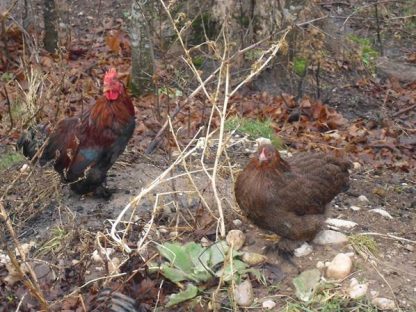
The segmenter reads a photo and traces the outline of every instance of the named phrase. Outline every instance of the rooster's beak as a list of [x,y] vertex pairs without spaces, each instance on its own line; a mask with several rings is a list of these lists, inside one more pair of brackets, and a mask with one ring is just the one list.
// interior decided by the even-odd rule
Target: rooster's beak
[[266,157],[265,152],[263,148],[260,154],[258,159],[260,163],[261,163],[267,160],[267,155]]

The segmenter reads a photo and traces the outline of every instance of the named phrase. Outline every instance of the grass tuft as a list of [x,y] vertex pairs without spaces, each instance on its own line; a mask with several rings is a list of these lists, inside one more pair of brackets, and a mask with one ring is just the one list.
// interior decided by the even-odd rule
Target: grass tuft
[[4,171],[4,170],[8,169],[14,165],[17,164],[25,159],[23,155],[19,153],[12,151],[13,152],[8,152],[3,155],[0,156],[0,172]]
[[238,117],[234,116],[235,117],[228,118],[225,123],[225,130],[232,131],[238,129],[238,131],[243,133],[247,135],[252,139],[256,139],[262,137],[270,139],[272,143],[276,148],[281,149],[283,144],[281,139],[277,135],[276,137],[275,131],[272,126],[272,121],[269,119],[263,121]]

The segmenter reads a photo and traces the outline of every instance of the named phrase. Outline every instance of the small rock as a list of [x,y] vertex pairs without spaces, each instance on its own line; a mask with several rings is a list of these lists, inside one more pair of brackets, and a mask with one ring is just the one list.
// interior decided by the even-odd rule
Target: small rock
[[341,280],[348,276],[350,273],[352,269],[352,261],[350,257],[343,253],[339,253],[341,254],[336,255],[329,265],[326,274],[328,278],[337,280]]
[[28,172],[30,170],[30,166],[27,164],[22,164],[24,165],[20,168],[20,172],[23,173]]
[[246,307],[250,306],[253,303],[254,299],[252,284],[251,284],[250,280],[245,280],[245,281],[235,287],[234,292],[234,298],[236,302],[239,306]]
[[347,290],[348,294],[350,298],[355,299],[362,297],[366,294],[368,289],[368,285],[367,283],[363,284],[359,284],[356,278],[352,278],[350,284],[349,288]]
[[301,246],[294,250],[294,255],[297,257],[301,257],[309,255],[313,250],[312,246],[310,245],[306,242],[304,242]]
[[80,261],[80,260],[74,259],[71,261],[72,265],[76,265],[81,262]]
[[91,257],[94,262],[98,263],[102,263],[104,262],[98,251],[99,250],[94,250],[94,251]]
[[245,234],[240,230],[233,230],[229,231],[226,237],[226,241],[233,249],[238,250],[244,245],[245,239]]
[[374,297],[378,297],[379,293],[379,292],[375,290],[371,290],[370,293],[371,297],[376,298]]
[[414,246],[410,245],[411,244],[406,244],[404,247],[405,249],[411,252],[415,251],[414,250]]
[[330,218],[326,220],[326,223],[333,226],[338,227],[342,227],[350,229],[355,227],[358,224],[352,221],[345,220],[339,219]]
[[256,139],[256,142],[258,146],[265,144],[272,144],[271,140],[267,138],[261,137],[260,137]]
[[351,207],[350,205],[350,209],[354,210],[352,211],[357,211],[361,210],[361,207],[352,205]]
[[353,162],[353,168],[356,169],[360,169],[362,165],[358,162]]
[[358,198],[359,201],[363,202],[367,202],[368,203],[369,202],[368,198],[364,195],[360,195]]
[[330,230],[324,230],[320,232],[319,232],[313,241],[315,243],[321,245],[334,244],[338,244],[347,242],[348,240],[347,236],[344,234],[336,231]]
[[274,308],[276,305],[276,303],[272,300],[267,300],[262,303],[262,307],[266,309],[270,309],[269,310]]
[[386,195],[386,190],[383,188],[379,187],[374,187],[376,188],[373,188],[372,192],[374,192],[372,193],[381,197],[385,197]]
[[393,219],[393,217],[385,210],[380,208],[377,208],[373,209],[369,210],[369,211],[380,214],[382,216],[389,219]]
[[376,306],[378,309],[383,310],[394,310],[396,307],[394,301],[390,299],[379,297],[372,299],[372,304]]
[[245,252],[242,257],[242,259],[243,261],[251,266],[254,266],[263,263],[267,260],[267,257],[261,254],[249,252]]
[[235,226],[237,226],[237,227],[242,225],[242,221],[240,219],[236,219],[232,221]]
[[212,245],[211,241],[206,238],[207,237],[202,237],[201,240],[201,245],[204,247],[210,247],[208,246]]
[[323,270],[321,269],[325,268],[325,263],[321,261],[318,261],[316,265],[316,268],[320,270]]

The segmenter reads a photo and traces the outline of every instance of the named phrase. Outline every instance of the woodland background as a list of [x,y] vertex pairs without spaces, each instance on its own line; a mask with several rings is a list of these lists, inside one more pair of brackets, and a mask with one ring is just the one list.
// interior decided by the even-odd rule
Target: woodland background
[[[270,1],[233,0],[221,1],[67,1],[3,0],[0,5],[0,211],[2,222],[0,236],[0,311],[19,310],[100,311],[99,299],[114,300],[104,289],[110,288],[127,297],[120,300],[130,308],[128,297],[135,299],[137,311],[194,311],[243,309],[232,299],[233,290],[245,279],[252,283],[252,310],[262,310],[265,297],[274,302],[276,311],[377,311],[374,297],[389,298],[396,310],[411,311],[415,309],[416,276],[414,247],[416,238],[415,200],[416,126],[416,9],[413,1]],[[191,253],[187,248],[200,250],[221,239],[229,230],[244,227],[249,242],[260,234],[239,213],[232,194],[233,181],[241,166],[246,163],[258,137],[267,137],[286,154],[318,150],[346,155],[354,164],[351,189],[334,201],[330,217],[356,221],[357,227],[344,230],[350,241],[342,247],[317,246],[311,255],[296,260],[303,271],[329,260],[339,252],[354,252],[354,277],[369,287],[366,297],[353,299],[348,291],[350,279],[330,283],[321,281],[308,302],[301,301],[291,280],[298,274],[282,263],[279,270],[268,264],[278,261],[271,256],[266,264],[240,266],[242,255],[223,252],[218,265],[236,264],[229,279],[189,277],[194,267],[182,266],[189,279],[177,282],[161,267],[172,261],[160,246],[171,242],[180,253]],[[121,190],[108,202],[75,196],[62,186],[52,170],[31,164],[15,151],[14,144],[23,130],[38,123],[56,123],[60,118],[80,114],[101,92],[101,79],[110,66],[116,67],[134,99],[137,127],[126,151],[111,171],[109,182]],[[265,237],[247,248],[259,252],[267,241]],[[388,214],[372,213],[374,209],[381,209]]]

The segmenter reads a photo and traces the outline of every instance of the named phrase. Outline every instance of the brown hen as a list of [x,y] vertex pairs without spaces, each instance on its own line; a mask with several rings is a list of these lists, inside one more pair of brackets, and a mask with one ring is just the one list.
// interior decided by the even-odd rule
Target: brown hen
[[282,237],[276,246],[280,254],[287,257],[293,254],[293,250],[302,242],[312,240],[322,227],[328,203],[339,193],[348,188],[350,162],[320,153],[300,153],[286,161],[281,158],[279,153],[271,144],[261,144],[258,149],[255,156],[248,164],[238,177],[235,186],[235,196],[240,208],[253,223],[260,227],[274,232]]

